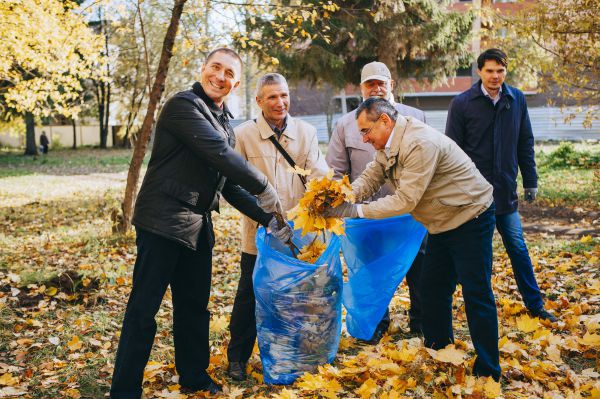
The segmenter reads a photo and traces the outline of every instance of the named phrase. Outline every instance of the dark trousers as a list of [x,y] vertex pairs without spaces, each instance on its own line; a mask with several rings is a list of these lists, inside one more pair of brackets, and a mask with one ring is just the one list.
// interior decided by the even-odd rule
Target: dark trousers
[[210,314],[207,307],[210,294],[212,249],[207,239],[198,243],[198,249],[194,251],[176,242],[138,228],[136,242],[138,252],[133,274],[133,283],[124,318],[115,364],[111,388],[111,399],[139,399],[142,392],[143,372],[149,357],[157,327],[155,317],[167,288],[171,286],[173,309],[173,329],[176,369],[180,377],[179,384],[186,387],[205,387],[211,379],[205,371],[209,364],[209,328]]
[[[422,323],[421,310],[422,306],[421,301],[420,281],[424,255],[422,251],[419,251],[406,275],[406,279],[409,291],[410,302],[409,317],[409,325],[412,330],[421,330],[421,321]],[[381,331],[387,331],[390,323],[390,313],[387,309],[382,319],[376,328]]]
[[247,362],[252,353],[257,334],[256,330],[255,307],[255,300],[252,276],[257,256],[242,252],[241,259],[241,274],[234,302],[229,327],[231,338],[227,351],[228,362]]
[[513,271],[518,288],[526,307],[530,310],[535,311],[543,308],[543,299],[535,277],[532,264],[524,238],[519,213],[516,211],[508,214],[496,215],[496,227],[501,236],[508,255],[510,259]]
[[457,282],[461,283],[470,335],[477,354],[473,374],[480,376],[490,376],[499,381],[501,371],[499,363],[498,334],[498,324],[496,306],[491,284],[492,262],[492,238],[495,225],[494,205],[478,217],[452,230],[438,234],[430,234],[421,277],[422,292],[428,292],[422,297],[423,313],[423,320],[422,324],[426,347],[440,349],[454,342],[452,323],[452,301]]

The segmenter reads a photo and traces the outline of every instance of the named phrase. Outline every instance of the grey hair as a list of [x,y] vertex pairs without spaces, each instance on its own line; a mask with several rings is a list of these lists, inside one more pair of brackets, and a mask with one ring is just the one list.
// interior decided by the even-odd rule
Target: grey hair
[[384,99],[377,97],[371,97],[361,103],[357,109],[355,115],[357,119],[362,112],[365,111],[367,112],[367,119],[371,121],[375,121],[384,113],[388,115],[393,121],[397,120],[399,114],[395,107],[388,101]]
[[277,84],[287,85],[287,82],[284,76],[278,73],[267,73],[261,77],[258,81],[256,85],[256,96],[259,96],[264,86],[272,85]]

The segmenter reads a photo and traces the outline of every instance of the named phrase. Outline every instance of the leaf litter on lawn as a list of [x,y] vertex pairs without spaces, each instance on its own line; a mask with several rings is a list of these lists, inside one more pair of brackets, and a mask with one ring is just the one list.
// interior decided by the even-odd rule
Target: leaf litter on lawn
[[[214,249],[213,286],[209,308],[212,314],[210,374],[225,385],[225,397],[304,398],[308,397],[341,398],[458,397],[487,398],[498,397],[598,397],[600,393],[598,352],[600,348],[600,284],[599,277],[600,240],[596,237],[562,240],[547,235],[533,234],[527,237],[539,285],[546,296],[546,306],[561,318],[559,323],[551,324],[529,316],[521,301],[507,256],[496,236],[493,283],[498,306],[500,337],[499,342],[503,375],[502,386],[486,378],[476,378],[471,374],[474,352],[467,330],[463,302],[458,288],[453,309],[457,341],[455,345],[436,351],[424,349],[421,339],[406,334],[409,302],[405,284],[401,285],[391,304],[392,322],[389,334],[376,346],[361,345],[353,339],[344,335],[335,364],[323,366],[287,387],[274,387],[262,385],[261,364],[256,348],[249,362],[250,381],[236,384],[225,375],[229,319],[239,276],[240,246],[240,215],[225,204],[214,222],[217,241]],[[109,213],[118,204],[120,192],[103,188],[40,200],[0,207],[0,397],[47,398],[104,398],[108,390],[124,310],[131,285],[131,273],[135,257],[134,234],[112,235]],[[181,394],[175,369],[171,330],[172,316],[171,298],[168,291],[157,318],[158,330],[150,361],[145,373],[144,391],[147,398],[172,397],[202,397]]]

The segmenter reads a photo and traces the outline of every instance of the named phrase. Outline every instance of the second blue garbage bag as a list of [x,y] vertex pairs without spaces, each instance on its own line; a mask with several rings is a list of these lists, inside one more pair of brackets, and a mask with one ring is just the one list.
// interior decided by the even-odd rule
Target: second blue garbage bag
[[346,326],[350,335],[356,338],[367,340],[371,338],[379,322],[383,316],[398,286],[404,278],[417,254],[426,231],[424,227],[408,214],[396,217],[384,219],[346,219],[346,234],[342,239],[342,252],[348,267],[348,282],[343,285],[343,304],[347,311]]
[[[256,300],[256,316],[258,344],[263,367],[264,382],[270,384],[289,384],[306,372],[314,372],[319,365],[332,362],[336,355],[341,334],[341,300],[343,283],[340,256],[340,238],[334,235],[329,235],[326,242],[327,248],[314,264],[309,263],[293,258],[288,248],[266,232],[264,228],[259,228],[256,238],[258,253],[253,276],[254,291]],[[315,236],[309,234],[302,238],[299,231],[294,231],[295,235],[293,242],[300,247],[310,243]]]

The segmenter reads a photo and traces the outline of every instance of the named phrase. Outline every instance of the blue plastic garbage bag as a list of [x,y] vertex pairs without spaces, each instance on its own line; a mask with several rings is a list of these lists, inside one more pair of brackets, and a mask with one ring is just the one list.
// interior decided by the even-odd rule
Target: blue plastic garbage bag
[[[340,238],[330,234],[327,238],[327,248],[314,265],[292,257],[289,248],[260,228],[257,233],[256,239],[258,254],[253,275],[254,290],[256,301],[256,316],[258,344],[263,367],[264,381],[269,384],[290,384],[305,372],[314,372],[319,365],[332,362],[337,352],[341,333],[341,298],[343,283],[340,255]],[[302,238],[299,231],[294,231],[295,235],[293,242],[299,247],[310,243],[315,236],[310,234]]]
[[398,286],[405,276],[418,252],[426,231],[424,227],[408,214],[386,219],[346,219],[346,234],[342,239],[342,252],[348,267],[348,282],[343,285],[343,304],[347,311],[346,324],[348,332],[353,337],[366,340],[370,339],[384,314]]

